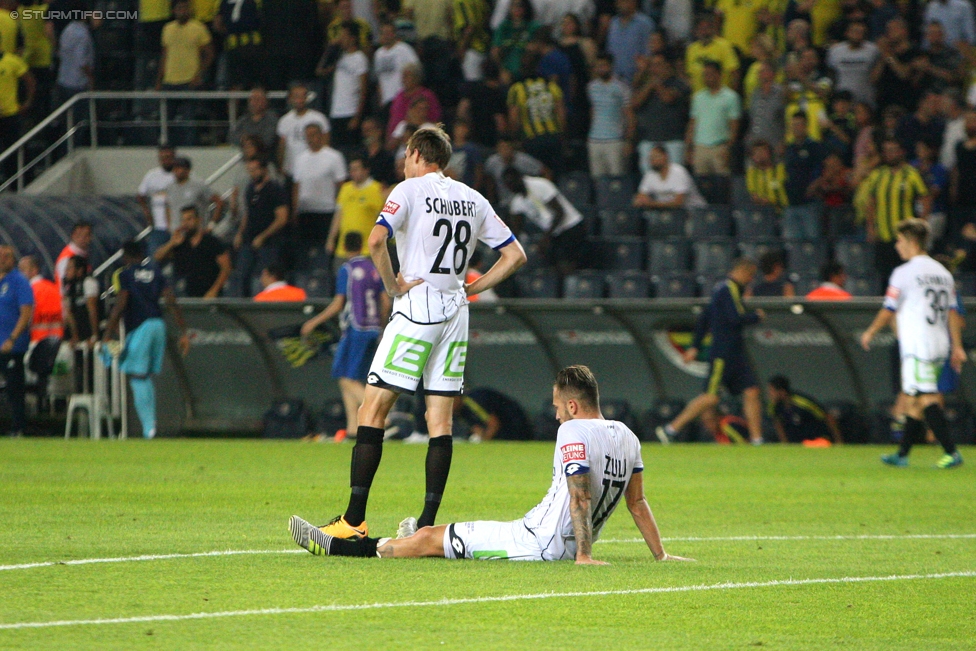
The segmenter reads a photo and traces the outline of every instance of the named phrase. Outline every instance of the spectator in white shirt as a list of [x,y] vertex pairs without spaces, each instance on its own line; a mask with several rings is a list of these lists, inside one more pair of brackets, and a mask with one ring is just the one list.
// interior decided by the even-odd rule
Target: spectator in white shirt
[[410,45],[399,40],[395,25],[389,22],[384,22],[379,30],[380,47],[375,51],[373,59],[373,73],[378,83],[380,107],[384,118],[388,117],[391,102],[403,88],[402,79],[403,68],[410,63],[420,65],[419,57]]
[[339,40],[342,53],[336,64],[333,81],[329,116],[332,128],[331,141],[332,146],[343,149],[357,146],[361,138],[360,127],[365,108],[367,92],[367,78],[369,70],[369,60],[359,48],[359,25],[350,20],[342,24]]
[[634,207],[649,209],[664,209],[702,207],[707,205],[697,188],[688,170],[680,164],[671,162],[666,150],[661,145],[655,145],[650,152],[650,169],[643,177],[633,201]]
[[864,22],[856,21],[849,24],[846,30],[846,40],[830,47],[826,57],[826,63],[834,72],[836,76],[835,90],[849,90],[856,101],[864,102],[874,107],[875,102],[875,89],[871,79],[871,71],[879,55],[878,47],[865,39],[867,35],[867,27]]
[[326,144],[326,137],[319,125],[310,123],[305,129],[308,149],[299,155],[295,162],[292,192],[292,222],[297,230],[296,234],[301,248],[307,250],[326,241],[335,209],[337,189],[347,177],[346,163],[342,154]]
[[157,249],[169,241],[170,237],[167,204],[167,190],[174,181],[173,169],[175,162],[175,150],[172,146],[164,145],[158,149],[158,166],[148,171],[143,178],[138,189],[137,199],[145,215],[147,225],[153,229],[146,239],[147,249],[147,255],[152,256]]
[[305,135],[305,127],[310,124],[318,124],[324,133],[329,133],[330,127],[328,119],[321,112],[307,108],[308,94],[307,88],[304,84],[298,83],[292,85],[289,91],[288,100],[292,109],[278,121],[277,132],[279,139],[278,155],[279,165],[286,177],[292,178],[294,163],[298,156],[308,148]]

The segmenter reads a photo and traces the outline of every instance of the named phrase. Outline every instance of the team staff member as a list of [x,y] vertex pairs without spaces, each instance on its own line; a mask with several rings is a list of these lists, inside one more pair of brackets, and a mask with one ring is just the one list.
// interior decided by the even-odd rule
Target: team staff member
[[334,299],[320,314],[303,324],[301,331],[303,337],[307,337],[320,325],[341,314],[343,333],[336,351],[331,376],[337,380],[344,403],[347,424],[346,433],[356,432],[358,427],[358,412],[363,402],[369,366],[375,352],[383,324],[390,313],[391,303],[375,265],[370,258],[362,255],[363,238],[360,233],[353,231],[346,234],[344,241],[344,254],[349,259],[339,268]]
[[30,338],[33,343],[49,337],[61,338],[63,334],[63,318],[60,292],[56,284],[41,275],[39,266],[34,256],[25,256],[20,259],[18,266],[19,271],[28,279],[34,296],[34,306]]
[[[524,250],[484,197],[474,190],[443,175],[453,153],[448,135],[438,127],[418,129],[407,143],[405,155],[405,180],[392,191],[368,240],[370,252],[388,295],[394,298],[393,313],[370,366],[351,467],[351,496],[346,512],[322,528],[327,535],[342,538],[361,538],[368,534],[365,516],[370,486],[381,459],[386,417],[401,393],[414,394],[422,378],[426,392],[427,418],[430,439],[426,463],[426,497],[419,524],[432,526],[444,492],[452,458],[452,416],[454,397],[463,393],[463,380],[468,338],[468,297],[497,285],[525,263]],[[487,273],[469,286],[463,283],[468,261],[479,240],[500,251],[500,258]],[[394,275],[386,240],[395,237],[401,273]]]
[[967,357],[962,342],[962,318],[956,310],[955,281],[946,268],[926,254],[931,232],[925,220],[908,219],[896,226],[896,251],[905,263],[896,268],[891,276],[883,307],[861,338],[862,347],[867,351],[875,335],[896,320],[901,363],[902,392],[908,396],[904,403],[906,419],[902,443],[897,453],[883,456],[884,464],[903,467],[908,465],[908,455],[914,443],[924,441],[926,424],[946,452],[936,463],[937,467],[946,469],[961,465],[963,460],[956,447],[943,408],[938,379],[946,360],[951,360],[954,371],[959,372]]
[[553,390],[553,404],[560,424],[554,457],[551,486],[543,501],[522,518],[509,522],[466,522],[402,531],[413,535],[394,540],[387,538],[338,539],[314,527],[297,516],[292,516],[289,527],[295,541],[313,554],[364,557],[443,557],[453,559],[503,559],[525,561],[575,560],[577,565],[607,565],[592,557],[592,547],[622,496],[655,561],[684,561],[693,560],[670,555],[665,551],[655,519],[644,495],[643,484],[643,465],[638,438],[623,423],[604,419],[600,409],[598,384],[591,371],[585,366],[572,366],[559,371]]
[[298,302],[306,300],[307,296],[304,289],[286,283],[284,270],[280,264],[270,264],[261,271],[260,281],[263,288],[253,299],[257,302]]
[[760,390],[758,381],[746,355],[743,331],[746,326],[756,324],[766,316],[762,310],[746,310],[741,298],[744,290],[754,279],[757,269],[755,262],[741,258],[735,263],[726,280],[716,285],[707,308],[701,313],[696,324],[692,347],[683,353],[685,362],[689,363],[696,358],[706,334],[711,331],[710,368],[704,392],[686,405],[683,411],[670,423],[656,429],[656,435],[663,444],[672,441],[683,428],[700,415],[713,423],[708,429],[714,432],[717,419],[714,412],[719,402],[719,390],[722,385],[733,395],[743,394],[743,408],[749,431],[750,442],[756,446],[762,443]]
[[[879,276],[888,277],[899,263],[898,253],[892,245],[896,241],[897,227],[901,222],[916,217],[926,219],[931,209],[931,200],[924,180],[916,169],[906,162],[904,148],[898,140],[891,138],[884,140],[882,151],[884,164],[872,172],[864,181],[868,189],[867,220],[867,231],[868,241],[874,243],[875,268]],[[921,206],[920,214],[915,214],[916,199]]]
[[161,372],[166,344],[166,328],[159,299],[164,298],[180,330],[179,349],[184,356],[188,353],[190,345],[182,312],[157,263],[151,258],[145,257],[141,242],[129,241],[123,247],[123,267],[114,273],[113,282],[118,298],[107,325],[104,339],[106,343],[117,333],[120,320],[124,320],[126,331],[126,342],[120,358],[120,370],[128,376],[137,413],[142,426],[144,439],[153,439],[156,434],[156,401],[153,377]]
[[837,444],[842,443],[842,438],[835,419],[826,409],[810,396],[792,390],[789,379],[781,375],[777,375],[769,379],[767,388],[768,414],[773,421],[779,440],[783,443],[796,443],[817,442],[823,446],[829,445],[831,440]]
[[12,246],[0,246],[0,372],[6,383],[7,400],[11,407],[12,414],[11,435],[17,437],[22,436],[26,423],[24,365],[24,358],[30,343],[29,328],[33,310],[34,298],[29,282],[17,269],[16,257]]
[[852,296],[844,287],[847,281],[847,275],[844,266],[835,261],[830,261],[824,265],[821,271],[821,284],[806,295],[806,300],[835,301],[851,300]]
[[183,208],[181,212],[181,225],[174,232],[169,242],[157,250],[154,255],[156,261],[162,263],[169,259],[173,259],[175,276],[185,283],[184,292],[185,297],[210,299],[219,297],[231,273],[231,263],[230,254],[223,243],[215,236],[205,230],[196,206],[191,205]]
[[80,256],[86,260],[86,264],[90,264],[89,259],[89,252],[93,236],[93,227],[91,223],[86,221],[79,221],[74,224],[71,232],[69,241],[59,254],[55,262],[54,279],[61,289],[69,259]]

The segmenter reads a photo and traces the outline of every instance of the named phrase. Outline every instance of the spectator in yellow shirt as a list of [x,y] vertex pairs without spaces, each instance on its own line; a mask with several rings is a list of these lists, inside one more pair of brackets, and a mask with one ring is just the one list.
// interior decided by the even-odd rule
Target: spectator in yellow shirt
[[[27,64],[20,56],[4,51],[0,56],[0,151],[4,151],[16,142],[21,134],[21,115],[29,111],[35,95],[35,82]],[[3,176],[8,176],[13,173],[16,157],[11,157],[4,163]],[[25,91],[23,102],[21,104],[18,92],[21,79],[23,80]]]
[[[167,23],[162,32],[162,51],[156,85],[157,90],[181,91],[202,89],[207,72],[214,59],[214,51],[211,35],[207,27],[198,20],[191,18],[190,0],[176,0],[173,5],[174,21]],[[196,106],[193,102],[174,100],[170,102],[171,109],[170,118],[179,121],[192,121],[196,119]],[[172,127],[170,143],[179,146],[192,146],[196,144],[195,125]]]
[[765,0],[716,0],[715,9],[723,19],[722,30],[722,36],[736,47],[741,54],[749,51],[751,41],[758,29],[757,13],[766,4]]
[[[362,234],[362,249],[358,254],[369,255],[367,240],[369,234],[376,223],[377,216],[383,207],[386,195],[381,184],[370,176],[369,162],[361,155],[354,155],[349,159],[348,168],[350,179],[342,185],[336,199],[336,209],[331,225],[326,247],[327,252],[334,255],[339,241],[345,242],[347,233],[356,232]],[[335,260],[339,264],[344,262],[345,258]]]
[[723,85],[735,89],[739,88],[740,75],[740,63],[739,58],[732,44],[724,38],[717,36],[717,28],[715,16],[707,15],[699,19],[696,32],[698,40],[689,45],[686,51],[686,70],[693,93],[704,88],[703,73],[703,68],[706,61],[713,61],[720,64],[723,74]]
[[37,85],[37,96],[30,118],[31,123],[40,122],[50,111],[50,96],[53,83],[52,58],[54,28],[52,23],[44,18],[49,6],[46,1],[27,0],[20,5],[20,28],[24,42],[23,57],[29,66]]
[[16,10],[18,5],[16,0],[0,0],[0,51],[15,54],[19,56],[22,54],[24,43],[23,35],[17,18],[12,15],[12,12]]

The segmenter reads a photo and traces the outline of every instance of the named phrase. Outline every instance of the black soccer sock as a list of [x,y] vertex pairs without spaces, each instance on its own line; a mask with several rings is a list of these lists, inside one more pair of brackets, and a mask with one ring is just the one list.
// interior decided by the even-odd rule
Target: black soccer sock
[[349,503],[344,516],[347,523],[352,526],[358,526],[364,521],[370,488],[382,457],[384,430],[380,428],[364,426],[359,426],[355,445],[352,452],[350,487],[351,491]]
[[925,431],[925,424],[921,421],[910,417],[906,417],[903,431],[903,435],[899,450],[898,455],[902,457],[907,457],[913,445],[920,442],[924,441]]
[[418,528],[426,526],[433,526],[442,498],[450,470],[453,451],[453,441],[450,435],[430,438],[426,460],[426,491],[424,509],[418,521]]
[[946,454],[951,455],[956,453],[956,445],[950,430],[944,411],[940,405],[932,404],[924,409],[925,422],[933,432],[936,438],[942,446]]
[[378,543],[378,539],[366,537],[361,539],[333,539],[330,544],[328,550],[328,554],[334,556],[365,557],[376,557],[376,552]]

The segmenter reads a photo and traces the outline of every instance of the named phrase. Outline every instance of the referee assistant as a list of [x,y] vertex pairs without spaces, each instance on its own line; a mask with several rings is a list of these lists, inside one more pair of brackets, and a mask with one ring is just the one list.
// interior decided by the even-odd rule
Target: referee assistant
[[[896,139],[886,139],[883,144],[884,165],[873,171],[864,182],[868,189],[867,224],[868,241],[874,244],[875,269],[879,277],[888,278],[895,267],[902,264],[893,244],[896,238],[896,229],[899,223],[917,217],[926,219],[931,209],[931,200],[925,183],[918,171],[907,163],[902,145]],[[916,199],[922,208],[920,214],[915,215]]]

